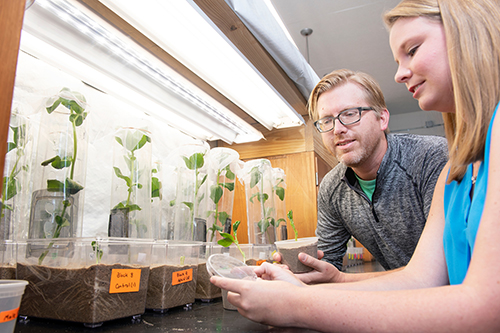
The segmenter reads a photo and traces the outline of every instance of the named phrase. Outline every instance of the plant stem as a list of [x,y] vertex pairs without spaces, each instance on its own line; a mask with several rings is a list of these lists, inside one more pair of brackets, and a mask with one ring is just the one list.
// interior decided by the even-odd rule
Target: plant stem
[[135,159],[136,161],[135,155],[133,151],[131,151],[131,155],[130,162],[131,160],[130,171],[130,184],[131,182],[128,192],[128,194],[126,202],[125,207],[129,207],[130,203],[131,196],[132,192],[132,188],[134,185],[134,181],[135,165]]
[[[16,172],[16,169],[21,157],[18,153],[18,151],[20,150],[16,149],[16,157],[17,155],[16,161],[12,170],[9,176],[9,180],[14,178],[21,170],[20,170]],[[5,213],[4,213],[7,208],[7,206],[5,202],[6,201],[5,199],[6,191],[4,191],[8,188],[6,187],[3,192],[2,195],[2,201],[1,214],[0,218],[3,218]]]
[[70,179],[73,180],[74,174],[75,165],[77,156],[77,137],[76,126],[74,122],[72,122],[73,136],[73,148],[74,152],[73,155],[70,174]]
[[[76,161],[77,159],[77,135],[75,122],[71,121],[72,125],[73,137],[73,154],[71,166],[70,171],[70,180],[73,180]],[[67,199],[67,193],[65,188],[64,193],[63,208],[62,212],[60,216],[62,224],[57,224],[55,231],[52,238],[59,238],[64,222],[64,218],[67,208],[71,205]],[[54,242],[51,242],[46,249],[39,258],[38,263],[40,266],[48,253],[50,248],[53,246]]]
[[[218,213],[218,211],[220,199],[219,200],[216,204],[215,202],[215,209],[214,224],[218,225],[217,224],[217,222],[219,218]],[[218,187],[221,186],[219,181],[221,172],[221,169],[218,169],[217,174],[217,184],[216,184]],[[215,229],[212,229],[211,242],[212,242],[215,235]],[[220,220],[222,228],[224,226],[222,222]]]

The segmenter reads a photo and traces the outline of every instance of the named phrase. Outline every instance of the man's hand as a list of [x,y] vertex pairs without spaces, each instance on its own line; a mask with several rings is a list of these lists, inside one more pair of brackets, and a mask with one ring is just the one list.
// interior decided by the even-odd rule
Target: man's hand
[[[307,284],[332,283],[338,283],[343,282],[343,273],[339,271],[336,267],[329,263],[324,261],[319,260],[324,256],[322,251],[318,250],[318,259],[315,258],[304,253],[300,253],[298,257],[301,262],[306,265],[313,268],[314,270],[310,272],[297,274],[295,276],[303,282]],[[281,255],[278,253],[274,253],[273,260],[277,261],[281,261]]]

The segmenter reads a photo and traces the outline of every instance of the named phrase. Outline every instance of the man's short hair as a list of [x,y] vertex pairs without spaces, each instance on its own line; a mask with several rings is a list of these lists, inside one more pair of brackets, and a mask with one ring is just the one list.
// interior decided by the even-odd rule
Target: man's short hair
[[323,77],[314,88],[310,95],[308,103],[308,111],[311,119],[315,121],[319,119],[317,108],[318,99],[322,93],[348,83],[354,83],[360,86],[365,93],[368,104],[375,109],[377,116],[379,116],[382,109],[387,109],[384,97],[381,88],[374,78],[367,74],[362,72],[356,72],[346,69],[338,69],[340,70],[335,70]]

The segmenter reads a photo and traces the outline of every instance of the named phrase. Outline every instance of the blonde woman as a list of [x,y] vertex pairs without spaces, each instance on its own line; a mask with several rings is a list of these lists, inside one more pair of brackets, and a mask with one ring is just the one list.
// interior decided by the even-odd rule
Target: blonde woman
[[500,266],[494,259],[500,248],[500,153],[500,128],[500,117],[495,117],[500,99],[500,6],[497,0],[404,0],[383,17],[390,30],[390,44],[395,60],[399,66],[395,78],[397,82],[404,83],[423,110],[436,110],[444,113],[450,160],[438,180],[426,226],[415,252],[407,266],[400,271],[355,283],[304,285],[290,273],[274,265],[264,265],[255,270],[262,280],[242,281],[213,278],[215,284],[231,291],[228,299],[248,318],[273,325],[306,327],[322,331],[459,332],[500,332]]

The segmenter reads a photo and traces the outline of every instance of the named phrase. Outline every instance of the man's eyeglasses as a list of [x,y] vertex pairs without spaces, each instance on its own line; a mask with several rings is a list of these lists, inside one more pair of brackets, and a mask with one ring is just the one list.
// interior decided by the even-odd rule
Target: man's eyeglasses
[[356,107],[358,108],[353,108],[345,110],[341,112],[335,117],[329,116],[325,117],[314,122],[316,129],[321,133],[329,132],[334,129],[335,125],[335,120],[339,120],[342,125],[350,125],[359,122],[361,118],[361,112],[366,111],[375,110],[371,107]]

